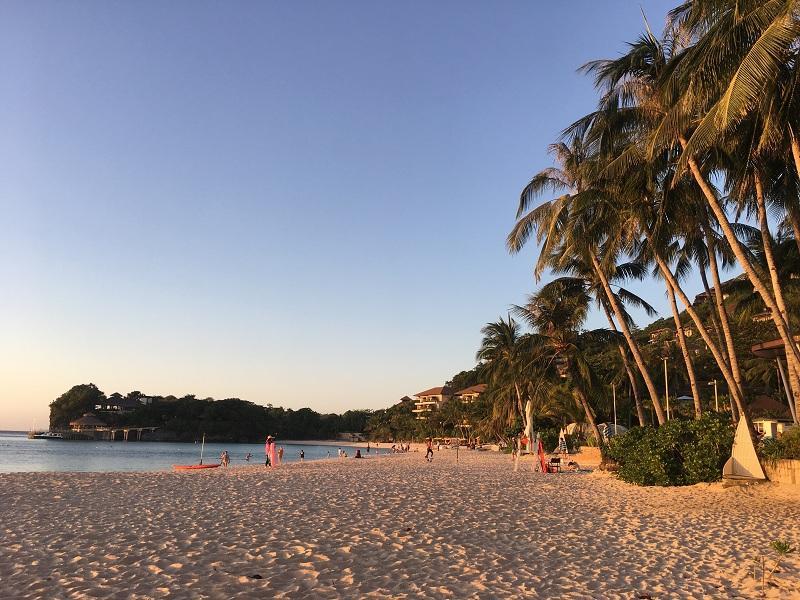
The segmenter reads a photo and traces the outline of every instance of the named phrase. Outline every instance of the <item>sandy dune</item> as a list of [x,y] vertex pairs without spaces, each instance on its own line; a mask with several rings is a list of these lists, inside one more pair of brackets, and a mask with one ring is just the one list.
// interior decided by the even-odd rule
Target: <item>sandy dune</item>
[[[325,461],[293,465],[272,471],[255,466],[199,473],[59,474],[2,474],[0,482],[0,597],[7,598],[612,598],[757,597],[757,588],[748,572],[753,558],[778,536],[800,544],[800,489],[771,485],[726,489],[717,484],[674,489],[634,488],[601,474],[542,475],[531,472],[529,464],[515,474],[508,456],[462,451],[458,465],[453,451],[441,451],[430,465],[418,453],[367,460]],[[773,579],[780,587],[769,587],[770,598],[800,597],[800,561],[796,555]]]

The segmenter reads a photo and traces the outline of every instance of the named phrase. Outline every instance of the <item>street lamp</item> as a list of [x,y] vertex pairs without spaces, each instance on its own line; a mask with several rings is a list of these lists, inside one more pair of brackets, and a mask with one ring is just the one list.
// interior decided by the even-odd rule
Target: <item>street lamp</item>
[[717,380],[715,379],[708,383],[709,386],[713,385],[714,387],[715,408],[715,412],[719,412],[718,403],[718,399]]

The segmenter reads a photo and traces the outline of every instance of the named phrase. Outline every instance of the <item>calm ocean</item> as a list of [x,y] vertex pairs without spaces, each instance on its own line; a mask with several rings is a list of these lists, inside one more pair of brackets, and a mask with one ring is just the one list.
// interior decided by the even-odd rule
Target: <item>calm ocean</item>
[[[24,432],[0,432],[0,472],[55,471],[149,471],[170,470],[173,464],[195,464],[199,462],[201,445],[192,443],[63,441],[49,440],[30,440]],[[233,466],[246,464],[245,457],[248,452],[252,453],[251,464],[264,464],[264,444],[205,443],[204,463],[216,463],[222,451],[227,449]],[[326,459],[329,452],[332,457],[336,457],[338,447],[345,449],[350,457],[355,454],[355,449],[349,446],[324,446],[311,444],[281,444],[279,440],[277,445],[285,448],[284,462],[298,462],[300,449],[304,450],[306,460]]]

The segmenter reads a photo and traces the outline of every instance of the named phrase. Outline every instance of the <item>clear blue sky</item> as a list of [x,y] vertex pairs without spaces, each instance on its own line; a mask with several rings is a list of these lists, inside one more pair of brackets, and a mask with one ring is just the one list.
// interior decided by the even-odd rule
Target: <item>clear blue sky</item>
[[[0,182],[3,234],[0,238],[0,427],[44,426],[48,402],[75,383],[94,382],[105,391],[229,397],[321,411],[383,407],[471,367],[483,325],[531,292],[534,249],[511,258],[503,242],[513,222],[517,195],[532,173],[551,163],[544,150],[564,126],[594,106],[592,83],[575,69],[587,60],[615,55],[643,29],[639,3],[620,0],[567,2],[2,2],[0,9]],[[660,30],[672,2],[642,1],[653,28]],[[660,285],[640,287],[663,314],[669,314]]]

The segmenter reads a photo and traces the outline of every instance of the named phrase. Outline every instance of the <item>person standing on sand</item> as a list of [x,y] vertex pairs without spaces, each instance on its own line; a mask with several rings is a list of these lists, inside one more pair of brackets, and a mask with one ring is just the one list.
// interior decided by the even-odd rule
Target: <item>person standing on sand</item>
[[282,464],[282,460],[284,455],[284,449],[281,445],[281,447],[279,447],[277,453],[278,461],[278,465]]
[[270,434],[267,438],[265,446],[265,456],[266,454],[265,466],[272,467],[277,466],[276,459],[276,446],[273,438]]
[[427,448],[426,453],[426,459],[428,462],[432,462],[433,458],[432,438],[426,438],[426,444]]
[[369,453],[370,453],[370,444],[368,441],[368,444],[366,448],[366,452]]
[[220,458],[220,463],[223,467],[227,467],[228,466],[230,461],[229,456],[227,450],[224,450],[221,455]]

